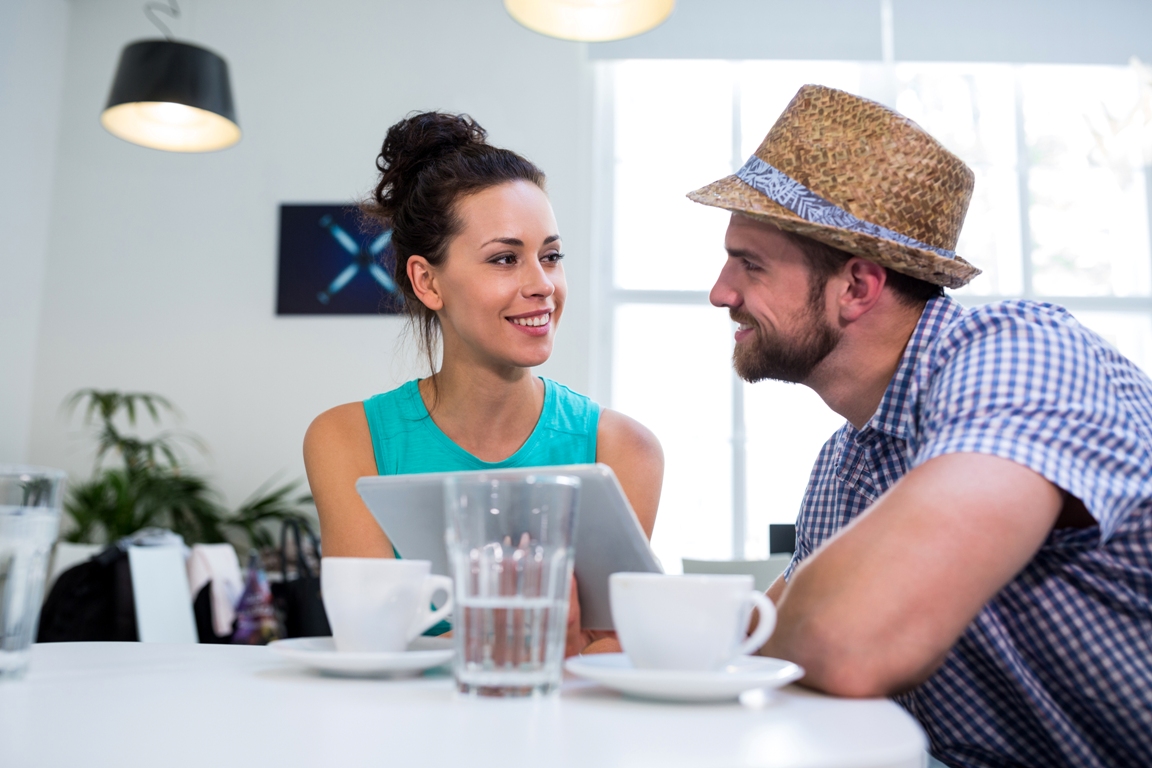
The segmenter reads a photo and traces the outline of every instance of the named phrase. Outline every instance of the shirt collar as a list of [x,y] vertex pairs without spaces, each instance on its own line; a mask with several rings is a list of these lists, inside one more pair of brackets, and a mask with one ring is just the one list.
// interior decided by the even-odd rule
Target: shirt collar
[[929,300],[906,346],[897,369],[884,394],[876,411],[867,424],[854,436],[858,442],[874,431],[881,432],[906,441],[911,431],[913,416],[911,405],[915,402],[916,389],[914,375],[917,363],[929,344],[940,334],[941,330],[956,320],[963,311],[961,305],[946,296]]

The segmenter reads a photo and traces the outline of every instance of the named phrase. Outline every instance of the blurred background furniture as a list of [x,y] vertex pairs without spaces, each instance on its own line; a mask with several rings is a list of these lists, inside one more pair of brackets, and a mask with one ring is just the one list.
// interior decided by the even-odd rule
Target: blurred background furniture
[[94,544],[80,544],[64,541],[59,541],[55,544],[49,570],[49,574],[45,586],[45,597],[49,594],[56,580],[60,574],[72,567],[89,559],[104,549],[104,545]]
[[187,572],[194,613],[200,642],[226,642],[231,638],[236,618],[235,607],[242,593],[244,583],[239,561],[235,548],[227,543],[194,544],[187,562]]
[[177,546],[129,546],[127,551],[132,581],[132,587],[139,641],[146,643],[197,643],[198,639],[183,549]]
[[793,524],[769,524],[769,549],[770,555],[785,554],[791,556],[795,551],[795,536],[796,526]]
[[795,526],[790,524],[772,524],[769,531],[770,551],[769,559],[763,560],[702,560],[683,558],[682,563],[683,574],[730,574],[753,575],[755,588],[760,591],[766,591],[780,574],[784,572],[791,560],[795,545]]
[[755,589],[762,592],[767,590],[775,579],[784,571],[792,557],[784,555],[773,555],[765,560],[734,560],[720,561],[698,560],[686,558],[682,559],[683,574],[736,574],[753,576]]
[[84,545],[60,542],[55,547],[50,573],[51,583],[40,617],[37,642],[134,641],[165,643],[196,643],[198,636],[193,611],[184,547],[179,537],[168,532],[153,529],[139,533],[133,541],[125,540],[114,546]]

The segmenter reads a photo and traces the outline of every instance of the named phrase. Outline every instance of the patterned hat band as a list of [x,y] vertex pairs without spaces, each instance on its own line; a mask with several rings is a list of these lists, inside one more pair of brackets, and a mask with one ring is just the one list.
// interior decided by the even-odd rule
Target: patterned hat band
[[956,252],[927,244],[876,224],[862,220],[827,200],[783,172],[754,155],[734,174],[742,181],[810,223],[834,227],[877,237],[915,248],[932,252],[946,259],[956,259]]

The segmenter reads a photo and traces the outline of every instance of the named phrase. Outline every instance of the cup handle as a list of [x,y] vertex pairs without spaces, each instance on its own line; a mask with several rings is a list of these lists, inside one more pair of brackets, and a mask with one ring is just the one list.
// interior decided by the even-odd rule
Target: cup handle
[[776,622],[776,613],[774,605],[763,593],[753,590],[749,595],[748,599],[752,602],[759,613],[759,620],[755,631],[741,645],[737,651],[737,655],[754,654],[766,641],[774,629]]
[[[410,642],[451,614],[454,606],[453,589],[453,583],[451,577],[440,575],[429,575],[424,582],[424,588],[421,600],[421,613],[409,635],[408,640]],[[447,599],[444,605],[434,612],[424,606],[430,606],[432,598],[437,591],[444,591],[447,595]]]

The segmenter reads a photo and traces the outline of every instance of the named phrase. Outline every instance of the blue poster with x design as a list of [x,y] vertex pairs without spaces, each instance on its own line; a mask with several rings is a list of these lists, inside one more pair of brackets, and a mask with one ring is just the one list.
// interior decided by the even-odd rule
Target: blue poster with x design
[[401,311],[403,301],[393,279],[394,255],[391,245],[391,231],[371,226],[352,204],[285,204],[280,206],[279,259],[276,315],[347,314],[395,314]]

